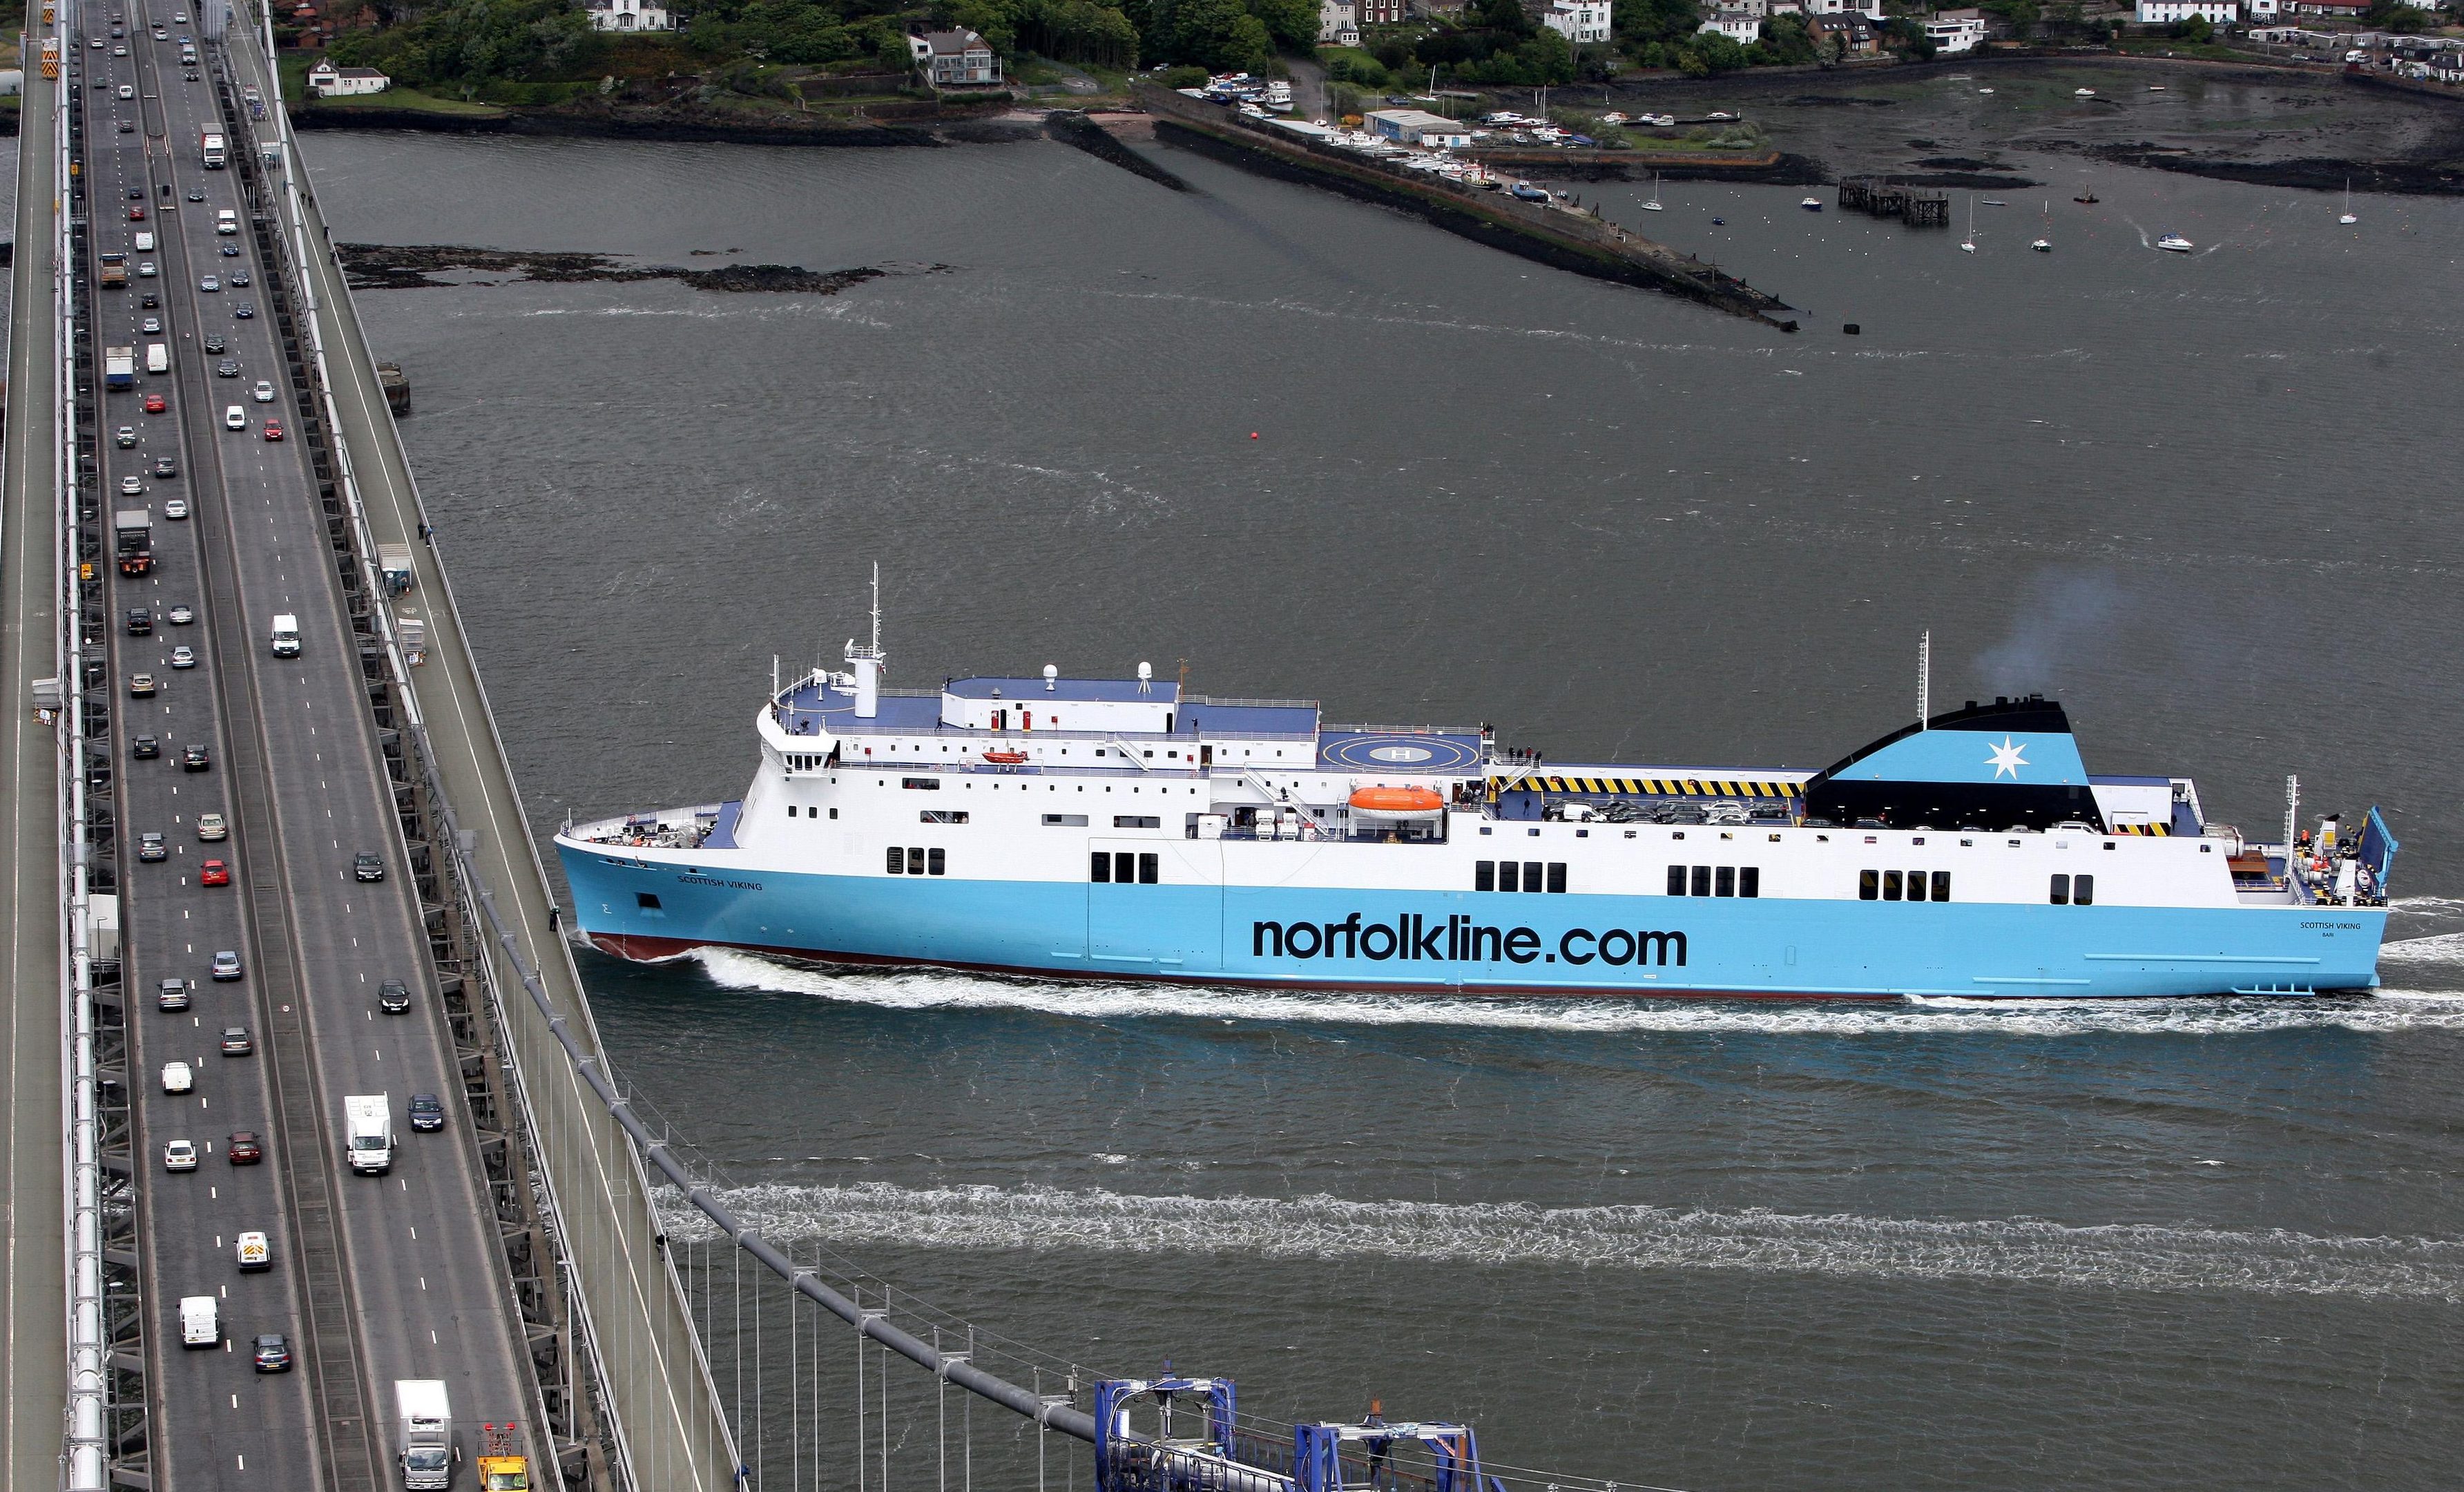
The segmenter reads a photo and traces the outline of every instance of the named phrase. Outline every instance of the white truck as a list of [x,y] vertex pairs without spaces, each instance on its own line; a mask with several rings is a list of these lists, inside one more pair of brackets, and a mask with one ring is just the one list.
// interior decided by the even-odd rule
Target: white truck
[[221,129],[209,125],[200,128],[200,153],[204,167],[209,169],[225,168],[227,163],[226,137]]
[[447,1386],[442,1380],[397,1380],[394,1385],[398,1424],[398,1461],[403,1473],[403,1486],[412,1492],[432,1492],[449,1487],[452,1464],[452,1428]]
[[300,651],[300,638],[297,618],[294,613],[279,613],[273,620],[271,635],[271,647],[273,655],[279,657],[297,657]]
[[189,1348],[213,1347],[220,1344],[217,1299],[211,1295],[181,1298],[179,1304],[183,1347]]
[[390,1170],[393,1149],[393,1133],[387,1094],[344,1097],[346,1158],[351,1169],[357,1174],[384,1174]]

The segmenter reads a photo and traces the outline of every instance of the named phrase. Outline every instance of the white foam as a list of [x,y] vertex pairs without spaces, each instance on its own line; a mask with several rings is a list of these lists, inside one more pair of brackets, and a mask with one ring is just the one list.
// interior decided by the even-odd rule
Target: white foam
[[[908,1247],[1155,1254],[1231,1254],[1267,1259],[1384,1258],[1420,1262],[1645,1270],[1721,1270],[1889,1280],[1972,1280],[2088,1288],[2372,1297],[2464,1303],[2464,1241],[2433,1238],[2318,1236],[2286,1231],[2241,1232],[2146,1224],[2072,1226],[2033,1219],[1936,1220],[1623,1206],[1577,1208],[1345,1200],[1327,1195],[1283,1198],[1136,1195],[1097,1189],[910,1188],[869,1182],[849,1187],[747,1186],[719,1192],[721,1202],[771,1239]],[[684,1238],[715,1236],[671,1192],[662,1199],[671,1232]]]
[[2409,963],[2419,962],[2464,962],[2464,932],[2452,932],[2387,942],[2382,946],[2380,956],[2382,962]]
[[802,966],[735,950],[705,948],[691,954],[720,987],[804,994],[893,1010],[1005,1010],[1092,1021],[1158,1017],[1275,1024],[1325,1023],[1368,1026],[1433,1026],[1606,1035],[1752,1033],[1838,1035],[1983,1033],[2041,1037],[2091,1034],[2233,1035],[2329,1028],[2376,1033],[2422,1029],[2464,1029],[2464,1011],[2442,1001],[2236,999],[1993,1001],[1951,998],[1883,1002],[1761,1002],[1713,999],[1497,998],[1359,991],[1280,991],[1168,984],[994,978],[951,971],[840,971]]

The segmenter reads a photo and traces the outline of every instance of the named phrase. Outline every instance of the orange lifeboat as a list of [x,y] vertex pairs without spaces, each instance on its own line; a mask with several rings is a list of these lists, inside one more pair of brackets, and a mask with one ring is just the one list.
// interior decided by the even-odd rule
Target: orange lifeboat
[[1023,764],[1029,759],[1023,750],[1002,749],[982,752],[983,759],[990,764],[1007,766]]
[[1424,787],[1366,787],[1354,791],[1348,801],[1354,817],[1390,821],[1437,820],[1444,812],[1444,798],[1437,790]]

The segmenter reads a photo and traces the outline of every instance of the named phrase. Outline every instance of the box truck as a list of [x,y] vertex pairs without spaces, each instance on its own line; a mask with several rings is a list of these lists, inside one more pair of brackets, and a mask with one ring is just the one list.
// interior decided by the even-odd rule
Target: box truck
[[412,1492],[432,1492],[449,1487],[452,1461],[452,1431],[447,1386],[442,1380],[397,1380],[394,1385],[398,1426],[398,1461],[403,1473],[403,1486]]
[[387,1095],[344,1097],[346,1157],[351,1169],[358,1174],[383,1174],[389,1171],[393,1148],[393,1135]]

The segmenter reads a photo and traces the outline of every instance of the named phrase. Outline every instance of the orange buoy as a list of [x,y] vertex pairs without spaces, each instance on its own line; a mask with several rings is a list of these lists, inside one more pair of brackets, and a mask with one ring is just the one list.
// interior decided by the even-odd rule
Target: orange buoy
[[1444,798],[1437,790],[1424,787],[1366,787],[1354,791],[1349,799],[1350,807],[1356,816],[1383,819],[1434,819],[1444,812]]

